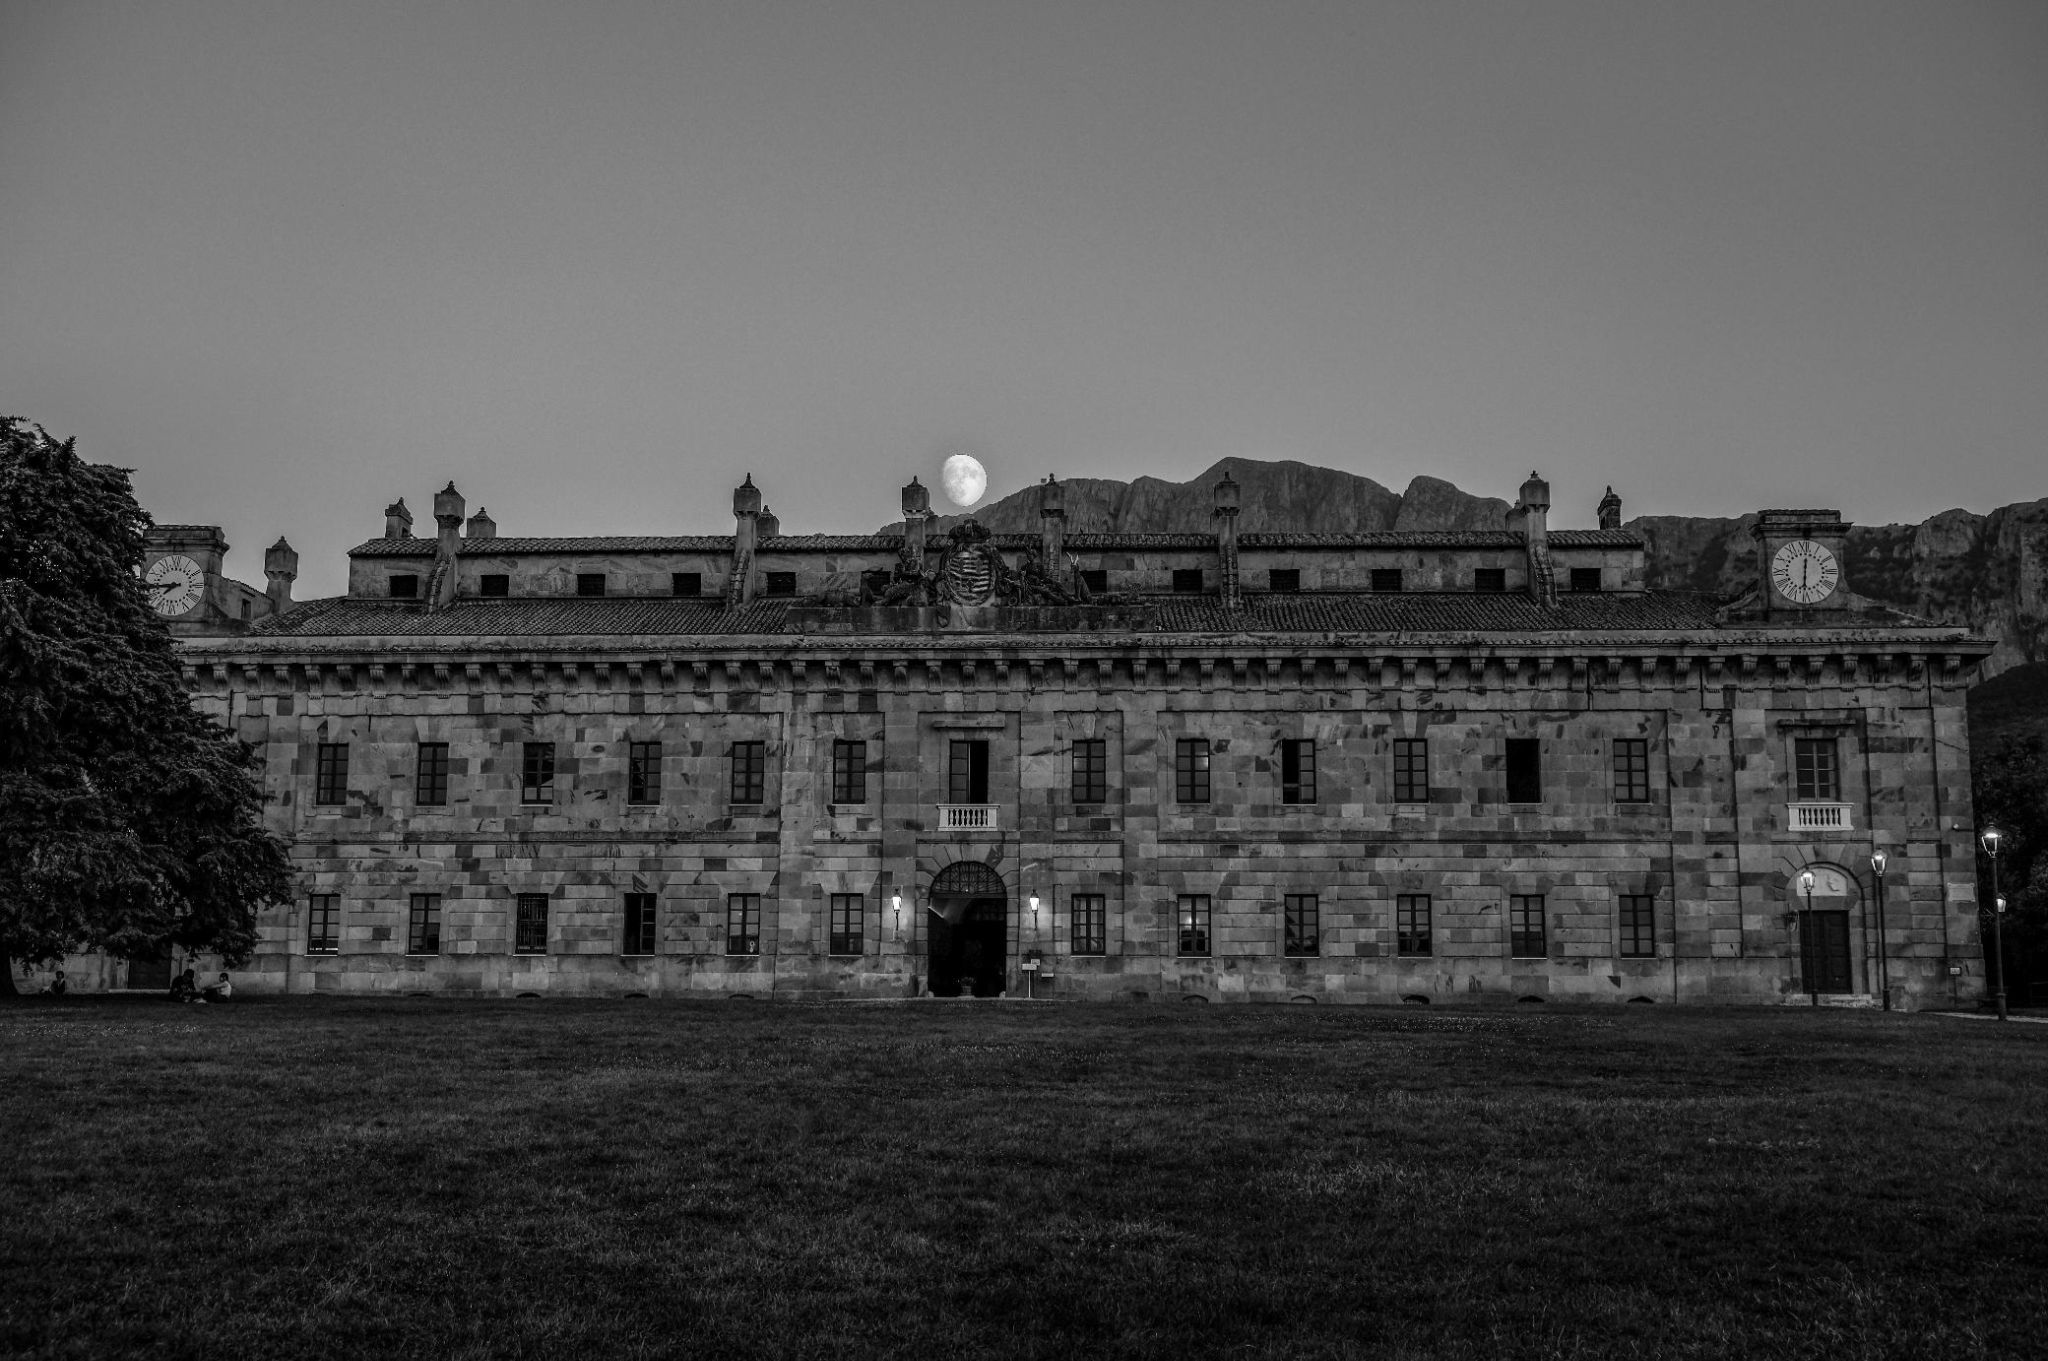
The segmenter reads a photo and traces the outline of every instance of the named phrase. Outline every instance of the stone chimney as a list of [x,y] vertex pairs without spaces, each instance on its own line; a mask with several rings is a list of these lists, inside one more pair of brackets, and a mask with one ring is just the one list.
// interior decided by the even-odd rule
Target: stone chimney
[[433,505],[438,531],[434,566],[430,575],[426,596],[429,609],[438,610],[454,601],[458,580],[456,558],[461,542],[460,535],[466,502],[451,481],[443,490],[435,495]]
[[413,518],[401,497],[386,508],[385,538],[391,540],[403,540],[411,537]]
[[1240,608],[1243,602],[1239,576],[1237,542],[1237,519],[1239,512],[1239,487],[1226,469],[1222,479],[1214,485],[1214,516],[1218,521],[1218,549],[1220,564],[1219,600],[1227,610]]
[[733,505],[736,522],[733,556],[727,585],[726,600],[728,607],[739,607],[754,599],[752,572],[757,536],[757,522],[763,509],[763,498],[748,474],[740,487],[734,490]]
[[1040,490],[1041,552],[1045,571],[1050,574],[1063,575],[1065,570],[1065,525],[1064,488],[1053,475],[1048,475]]
[[272,614],[282,613],[292,606],[291,593],[298,563],[298,556],[282,535],[279,540],[265,552],[264,569],[268,584],[266,593]]
[[465,541],[472,542],[488,541],[497,538],[495,522],[488,516],[486,509],[480,506],[479,511],[468,519],[465,528]]
[[902,490],[901,504],[905,520],[905,539],[902,557],[904,568],[913,575],[923,573],[929,514],[929,493],[914,476]]
[[1622,503],[1610,484],[1598,505],[1597,511],[1599,528],[1603,530],[1618,530],[1622,528]]
[[1550,488],[1539,472],[1533,472],[1521,487],[1517,504],[1508,514],[1508,525],[1523,534],[1528,562],[1529,594],[1544,606],[1555,606],[1558,602],[1555,574],[1547,552],[1547,513],[1550,508]]
[[756,521],[756,531],[757,541],[764,541],[779,536],[779,519],[772,510],[764,507]]

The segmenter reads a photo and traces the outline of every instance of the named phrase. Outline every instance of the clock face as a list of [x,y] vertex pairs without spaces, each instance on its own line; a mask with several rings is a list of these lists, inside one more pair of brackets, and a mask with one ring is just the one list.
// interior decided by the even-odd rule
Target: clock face
[[1791,602],[1804,605],[1814,604],[1825,599],[1833,593],[1840,578],[1839,564],[1834,554],[1826,547],[1814,541],[1802,539],[1784,543],[1773,557],[1771,577],[1775,589]]
[[199,604],[204,592],[204,574],[196,562],[182,555],[171,555],[158,560],[150,566],[145,575],[145,582],[152,588],[151,597],[154,609],[162,617],[173,618],[186,614]]

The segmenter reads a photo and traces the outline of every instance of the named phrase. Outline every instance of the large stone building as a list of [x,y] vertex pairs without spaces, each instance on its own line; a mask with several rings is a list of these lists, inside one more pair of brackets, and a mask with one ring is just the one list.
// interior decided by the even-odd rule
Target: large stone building
[[1592,530],[1549,529],[1549,488],[1533,474],[1500,530],[1327,536],[1237,533],[1235,483],[1224,477],[1206,533],[1067,534],[1059,484],[1043,484],[1041,535],[933,534],[923,488],[905,488],[903,535],[783,535],[750,482],[735,493],[731,537],[504,538],[450,486],[433,499],[436,534],[419,538],[401,500],[379,536],[352,550],[347,596],[293,605],[290,547],[269,550],[266,593],[221,578],[217,532],[168,530],[155,556],[197,566],[200,589],[167,594],[195,699],[265,754],[270,815],[298,865],[299,897],[266,917],[251,990],[894,997],[1001,992],[1063,998],[1762,1002],[1875,996],[1884,974],[1901,1005],[1931,1005],[1980,990],[1963,693],[1988,643],[1871,605],[1844,579],[1844,522],[1832,511],[1765,511],[1759,523],[1761,579],[1734,602],[1645,591],[1643,549],[1610,490]]

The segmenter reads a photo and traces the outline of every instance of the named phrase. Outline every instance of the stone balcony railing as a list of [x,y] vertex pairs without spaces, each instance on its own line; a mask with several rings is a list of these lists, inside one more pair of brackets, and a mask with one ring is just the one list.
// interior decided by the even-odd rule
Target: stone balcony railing
[[939,819],[938,830],[942,832],[994,832],[999,830],[998,806],[985,804],[939,804],[938,809]]
[[1847,803],[1811,801],[1801,801],[1788,804],[1788,830],[1794,832],[1835,832],[1852,830],[1852,806]]

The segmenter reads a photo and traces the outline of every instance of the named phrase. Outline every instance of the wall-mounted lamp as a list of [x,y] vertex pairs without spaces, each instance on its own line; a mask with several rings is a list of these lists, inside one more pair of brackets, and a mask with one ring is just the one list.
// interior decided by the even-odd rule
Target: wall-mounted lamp
[[1032,915],[1034,931],[1037,927],[1040,905],[1040,898],[1034,893],[1028,900]]
[[1886,938],[1886,907],[1884,881],[1888,862],[1887,854],[1882,850],[1877,850],[1869,857],[1876,883],[1876,895],[1879,977],[1884,1011],[1890,1011],[1891,1003],[1888,976],[1888,956]]
[[1818,1008],[1818,962],[1809,956],[1815,947],[1811,936],[1812,928],[1812,896],[1816,880],[1812,870],[1806,870],[1799,877],[1799,882],[1806,901],[1806,916],[1801,940],[1802,968],[1806,972],[1812,1006]]

